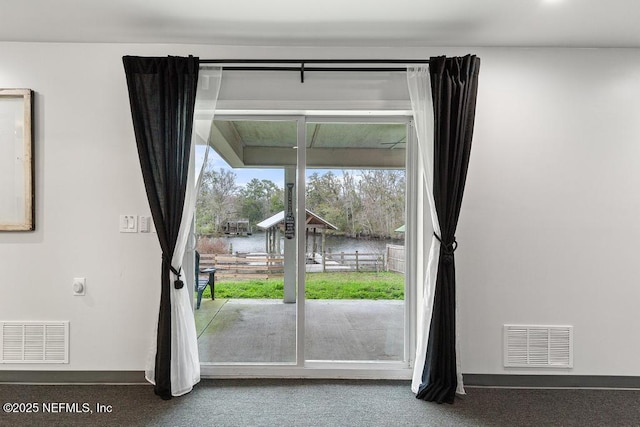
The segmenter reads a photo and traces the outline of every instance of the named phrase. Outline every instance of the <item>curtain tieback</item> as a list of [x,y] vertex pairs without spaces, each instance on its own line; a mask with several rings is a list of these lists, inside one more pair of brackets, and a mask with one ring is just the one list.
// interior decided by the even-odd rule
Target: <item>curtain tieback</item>
[[[170,262],[166,262],[169,264],[170,271],[176,275],[177,279],[174,281],[174,285],[175,289],[180,289],[184,287],[184,282],[180,279],[181,275],[181,267],[177,270],[172,266]],[[162,258],[166,260],[164,257]]]
[[437,240],[441,243],[441,250],[443,254],[443,260],[445,263],[449,263],[453,262],[454,253],[458,246],[457,240],[454,235],[453,240],[454,241],[446,243],[434,232],[433,234]]
[[176,270],[171,264],[171,260],[166,256],[162,253],[162,260],[164,264],[166,262],[169,266],[169,270],[178,277],[173,283],[173,287],[177,289],[181,289],[184,287],[184,283],[181,279],[180,281],[180,277],[182,274],[182,267]]

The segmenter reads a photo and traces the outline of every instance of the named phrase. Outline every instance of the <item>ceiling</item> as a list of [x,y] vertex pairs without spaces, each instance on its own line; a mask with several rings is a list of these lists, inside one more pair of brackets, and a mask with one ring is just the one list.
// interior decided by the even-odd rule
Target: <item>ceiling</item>
[[318,2],[303,2],[295,0],[153,0],[2,0],[2,12],[0,16],[0,41],[57,42],[194,43],[198,44],[278,46],[440,46],[613,47],[640,47],[640,0],[397,0],[384,2],[367,0],[325,0]]
[[[404,148],[402,144],[406,143],[406,125],[399,123],[308,123],[306,137],[306,148],[335,148],[346,147],[362,149],[377,148],[387,148],[391,149]],[[295,121],[258,120],[239,120],[233,121],[215,120],[214,124],[219,128],[226,126],[232,127],[230,134],[232,134],[237,143],[241,143],[245,147],[256,147],[265,146],[294,148],[297,144],[297,127]]]
[[[308,167],[381,168],[404,168],[407,130],[405,123],[366,123],[351,122],[347,123],[308,123],[306,131],[306,162]],[[294,148],[297,143],[297,125],[295,121],[261,120],[214,120],[210,139],[210,143],[220,156],[232,167],[275,167],[296,166],[297,154]]]

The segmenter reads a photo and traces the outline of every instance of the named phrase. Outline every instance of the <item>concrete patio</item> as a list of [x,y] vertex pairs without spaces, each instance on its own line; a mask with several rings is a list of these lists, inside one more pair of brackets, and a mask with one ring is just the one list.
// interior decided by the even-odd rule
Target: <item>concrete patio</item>
[[[280,300],[258,299],[202,300],[201,308],[195,312],[200,357],[201,363],[236,363],[240,362],[255,363],[295,363],[296,304],[285,304]],[[306,300],[306,333],[305,344],[306,358],[310,360],[397,361],[403,359],[404,301],[388,300]]]

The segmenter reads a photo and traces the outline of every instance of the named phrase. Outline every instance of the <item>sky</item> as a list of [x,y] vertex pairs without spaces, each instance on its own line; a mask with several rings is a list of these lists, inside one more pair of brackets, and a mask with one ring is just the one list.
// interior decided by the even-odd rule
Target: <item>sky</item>
[[[284,168],[232,168],[211,148],[207,158],[207,164],[215,170],[223,169],[233,171],[236,175],[236,183],[241,186],[245,186],[250,181],[255,178],[261,180],[265,179],[273,182],[281,188],[284,188]],[[199,145],[196,148],[196,166],[201,167],[204,160],[204,147]],[[308,177],[314,173],[324,174],[330,171],[336,172],[336,170],[326,169],[308,169],[306,175]]]

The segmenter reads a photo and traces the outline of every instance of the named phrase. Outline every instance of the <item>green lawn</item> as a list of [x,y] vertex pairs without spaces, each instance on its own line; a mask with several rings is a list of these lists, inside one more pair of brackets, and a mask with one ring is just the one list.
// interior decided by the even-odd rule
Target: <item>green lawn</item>
[[[333,272],[329,273],[306,273],[306,299],[361,299],[376,300],[380,299],[399,300],[404,299],[404,275],[391,272]],[[283,299],[283,278],[278,279],[237,281],[236,282],[216,281],[215,290],[215,298],[244,298]],[[202,298],[210,298],[209,286],[204,293]]]

